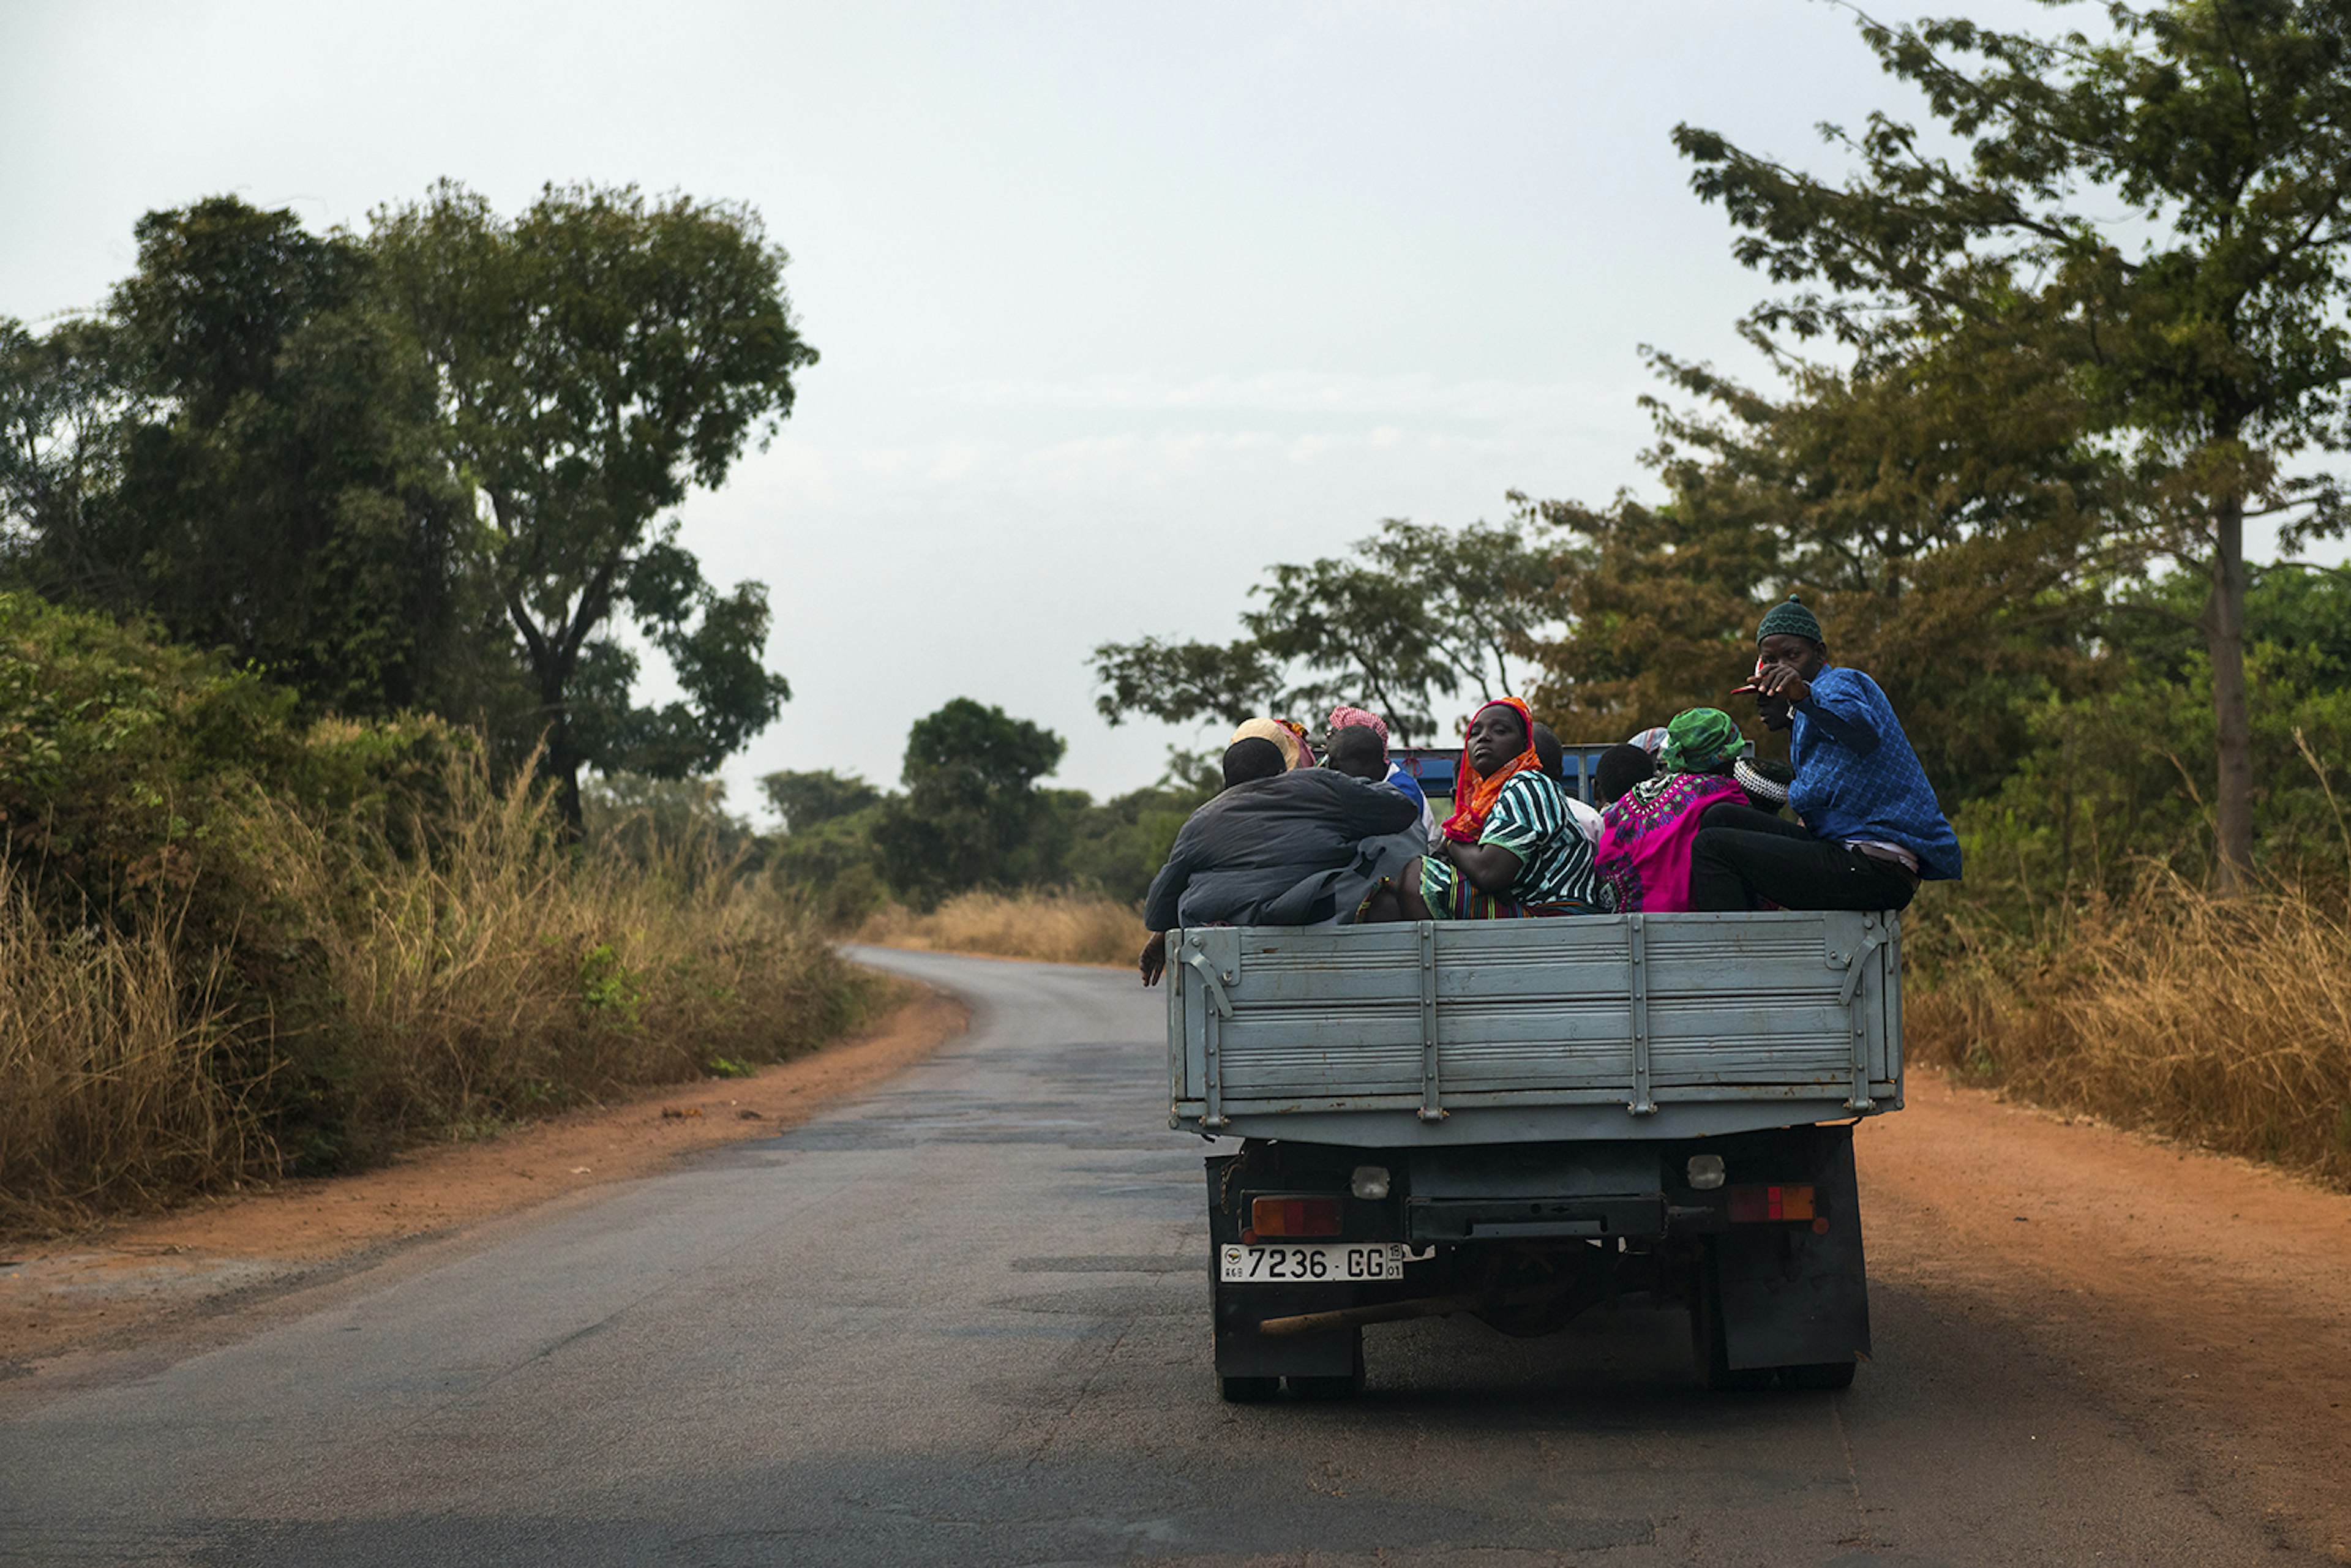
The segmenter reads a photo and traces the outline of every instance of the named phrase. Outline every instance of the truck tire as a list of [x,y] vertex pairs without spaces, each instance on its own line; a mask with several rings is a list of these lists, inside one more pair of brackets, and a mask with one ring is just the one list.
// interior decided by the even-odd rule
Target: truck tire
[[1225,1376],[1220,1378],[1220,1390],[1223,1400],[1228,1403],[1239,1404],[1261,1403],[1274,1398],[1280,1390],[1280,1378],[1268,1376]]

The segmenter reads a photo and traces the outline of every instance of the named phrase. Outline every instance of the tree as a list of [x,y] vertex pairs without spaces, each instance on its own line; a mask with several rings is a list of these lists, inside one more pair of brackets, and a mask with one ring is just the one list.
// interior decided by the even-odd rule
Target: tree
[[1094,674],[1105,689],[1096,695],[1096,710],[1113,727],[1134,712],[1178,724],[1205,716],[1235,726],[1270,710],[1279,699],[1284,685],[1280,664],[1251,640],[1225,644],[1145,638],[1132,643],[1103,643],[1093,652]]
[[154,617],[177,639],[224,648],[299,691],[310,707],[369,716],[450,699],[456,646],[479,631],[464,561],[475,526],[437,446],[431,369],[370,298],[371,258],[348,235],[312,235],[291,212],[259,210],[232,196],[146,214],[137,226],[139,266],[115,290],[104,320],[66,322],[37,342],[17,329],[0,350],[10,457],[0,464],[14,575],[57,599]]
[[1049,881],[1059,868],[1033,863],[1021,852],[1029,848],[1044,805],[1034,784],[1059,765],[1066,744],[1050,731],[967,698],[958,698],[914,723],[910,729],[903,775],[906,795],[888,800],[873,835],[891,884],[921,904],[981,884]]
[[68,320],[37,339],[15,319],[0,319],[0,518],[7,527],[0,544],[12,575],[68,597],[105,603],[133,603],[139,594],[123,574],[126,563],[99,538],[108,505],[119,483],[122,426],[128,402],[117,336],[104,322]]
[[1273,566],[1250,593],[1263,604],[1240,617],[1249,635],[1228,644],[1172,643],[1155,638],[1095,649],[1099,711],[1113,725],[1134,712],[1176,723],[1209,716],[1235,724],[1276,705],[1322,709],[1341,702],[1365,704],[1382,714],[1398,745],[1436,729],[1435,697],[1470,689],[1481,699],[1514,690],[1513,658],[1522,658],[1542,627],[1549,566],[1528,544],[1519,525],[1474,524],[1457,531],[1390,518],[1346,556]]
[[780,771],[763,776],[758,782],[772,809],[782,818],[787,833],[801,833],[823,822],[845,818],[877,804],[883,799],[880,791],[860,777],[841,775],[830,770]]
[[1568,630],[1541,651],[1546,670],[1537,706],[1562,734],[1625,735],[1692,705],[1719,706],[1753,661],[1752,627],[1770,601],[1793,588],[1824,618],[1836,656],[1869,669],[1896,697],[1913,741],[1947,797],[1963,798],[1996,785],[2027,740],[2023,702],[2085,680],[2104,579],[2092,525],[2114,483],[2111,462],[2086,433],[2078,395],[2044,361],[1954,340],[1860,371],[1782,360],[1792,392],[1775,400],[1663,354],[1651,357],[1671,384],[1699,401],[1694,409],[1647,399],[1662,439],[1646,458],[1666,481],[1669,500],[1654,509],[1623,496],[1605,509],[1557,501],[1526,505],[1568,539],[1556,559],[1554,613]]
[[[669,778],[713,768],[773,718],[789,686],[760,664],[768,624],[765,585],[747,581],[723,594],[708,584],[663,515],[695,486],[716,488],[755,434],[764,443],[793,407],[795,372],[817,361],[793,324],[780,277],[787,259],[749,209],[674,197],[651,204],[633,188],[550,187],[517,219],[499,220],[481,197],[444,182],[423,202],[377,214],[373,241],[393,298],[440,377],[450,455],[488,502],[494,588],[518,640],[547,726],[548,763],[574,830],[580,821],[578,773],[583,764]],[[610,634],[620,618],[670,658],[687,700],[655,709],[630,706],[636,659]]]
[[1870,367],[1960,333],[2046,357],[2066,370],[2097,427],[2114,437],[2139,481],[2137,502],[2108,516],[2113,539],[2147,559],[2192,562],[2210,585],[2197,625],[2211,662],[2220,885],[2242,888],[2252,868],[2252,756],[2244,660],[2245,521],[2283,515],[2287,542],[2342,529],[2347,516],[2334,477],[2290,475],[2288,461],[2314,445],[2338,450],[2351,345],[2342,325],[2351,223],[2351,18],[2332,0],[2186,0],[2155,9],[2108,5],[2111,37],[2044,39],[1947,19],[1893,28],[1865,19],[1861,32],[1886,71],[1925,91],[1930,112],[1969,147],[1964,160],[1937,153],[1912,125],[1876,113],[1859,138],[1824,132],[1860,161],[1857,173],[1837,185],[1738,148],[1719,133],[1683,125],[1675,132],[1702,198],[1720,201],[1742,234],[1734,254],[1779,283],[1810,287],[1756,311],[1760,329],[1834,335]]

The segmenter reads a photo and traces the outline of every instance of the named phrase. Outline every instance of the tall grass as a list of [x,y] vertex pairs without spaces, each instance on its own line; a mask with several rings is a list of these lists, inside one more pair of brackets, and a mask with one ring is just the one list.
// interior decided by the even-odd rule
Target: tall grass
[[60,935],[39,918],[15,870],[0,864],[0,1228],[13,1228],[109,1204],[152,1202],[268,1163],[275,1152],[239,1073],[224,1063],[224,1048],[234,1038],[215,1001],[220,977],[217,962],[190,961],[176,949],[174,925],[160,913],[127,934],[84,926]]
[[2157,867],[2126,904],[2077,910],[2039,943],[2011,943],[1980,936],[1908,1000],[1905,1029],[1910,1054],[2042,1103],[2300,1169],[2340,1185],[2351,1185],[2351,925],[2334,901],[2290,888],[2238,899],[2219,897]]
[[869,917],[856,934],[857,941],[921,949],[972,952],[1051,962],[1128,965],[1134,961],[1148,936],[1134,907],[1092,893],[1030,889],[1009,894],[977,891],[951,898],[925,915],[890,905]]
[[430,823],[398,834],[262,800],[241,827],[240,863],[258,899],[252,922],[266,942],[206,947],[161,916],[137,928],[56,932],[13,881],[0,881],[0,1228],[54,1228],[235,1182],[369,1162],[424,1140],[475,1135],[506,1124],[647,1085],[737,1071],[793,1054],[857,1024],[875,993],[796,905],[695,844],[645,859],[567,849],[544,792],[526,782],[496,789],[477,757],[453,760]]

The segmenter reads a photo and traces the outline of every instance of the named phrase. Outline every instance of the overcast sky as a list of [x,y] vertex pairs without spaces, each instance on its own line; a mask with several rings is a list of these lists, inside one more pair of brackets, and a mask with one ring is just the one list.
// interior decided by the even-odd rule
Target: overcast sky
[[[622,182],[753,204],[793,257],[787,283],[807,336],[822,352],[777,442],[681,513],[712,579],[766,580],[777,616],[769,654],[796,697],[726,773],[741,809],[762,771],[830,766],[894,782],[908,723],[959,695],[1048,724],[1070,743],[1060,780],[1104,794],[1146,783],[1195,732],[1099,720],[1085,656],[1097,643],[1153,632],[1224,638],[1263,566],[1334,551],[1392,515],[1448,525],[1503,516],[1505,491],[1597,499],[1644,483],[1641,344],[1751,371],[1732,324],[1764,289],[1730,260],[1724,218],[1691,196],[1667,133],[1684,119],[1824,168],[1813,124],[1899,102],[1839,10],[1802,0],[1378,4],[603,5],[0,4],[0,313],[35,319],[91,307],[131,266],[139,214],[225,191],[337,225],[454,176],[512,212],[548,181]],[[2025,0],[1973,0],[1983,20],[2049,22]]]

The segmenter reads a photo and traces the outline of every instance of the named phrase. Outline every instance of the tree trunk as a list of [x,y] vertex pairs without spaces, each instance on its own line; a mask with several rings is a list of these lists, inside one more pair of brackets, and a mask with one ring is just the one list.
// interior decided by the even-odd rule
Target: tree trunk
[[2252,781],[2249,702],[2244,663],[2244,633],[2247,575],[2243,554],[2243,506],[2241,498],[2231,495],[2216,507],[2212,587],[2204,622],[2212,672],[2217,759],[2217,886],[2225,894],[2243,894],[2252,886]]
[[563,821],[566,842],[576,845],[584,840],[584,816],[579,780],[579,760],[569,736],[569,716],[562,677],[542,667],[538,673],[542,714],[547,717],[543,767],[557,787],[557,801]]

